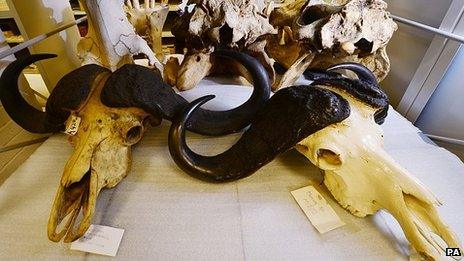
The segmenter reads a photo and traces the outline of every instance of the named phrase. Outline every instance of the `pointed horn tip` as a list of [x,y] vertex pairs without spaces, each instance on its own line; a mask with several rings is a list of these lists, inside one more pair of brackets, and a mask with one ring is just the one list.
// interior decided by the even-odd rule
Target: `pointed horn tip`
[[35,62],[39,61],[58,57],[58,55],[49,53],[45,53],[41,54],[31,54],[31,55],[20,58],[10,63],[10,65],[6,67],[4,71],[1,76],[3,77],[11,78],[12,74],[16,74],[18,69],[22,70]]
[[59,56],[57,54],[49,53],[44,53],[42,54],[35,54],[31,56],[40,56],[50,58],[55,58]]
[[206,103],[211,100],[215,98],[217,96],[213,95],[208,95],[201,97],[191,102],[189,106],[190,110],[188,111],[192,111]]
[[47,53],[43,53],[41,54],[32,54],[28,57],[25,57],[25,59],[28,59],[32,61],[32,63],[38,61],[43,60],[50,59],[58,57],[58,55],[57,54]]
[[343,69],[352,71],[353,72],[358,76],[358,78],[377,84],[377,80],[375,76],[371,70],[365,66],[359,63],[350,62],[346,62],[344,63],[336,64],[329,67],[325,70],[330,72],[332,71],[339,70],[343,70]]
[[14,71],[18,69],[18,67],[13,65],[18,65],[22,66],[19,68],[23,69],[22,65],[23,66],[26,67],[38,61],[54,58],[58,57],[58,55],[49,53],[43,53],[41,54],[31,54],[31,55],[20,58],[12,62],[11,63],[12,66],[7,66],[7,67],[2,75],[7,75],[5,76],[10,77],[12,76],[10,74]]
[[204,104],[213,99],[217,96],[214,95],[207,95],[197,99],[186,105],[185,109],[179,112],[178,116],[177,117],[178,120],[174,120],[173,123],[177,122],[181,124],[184,124],[191,116],[193,112]]
[[351,68],[359,68],[365,70],[369,70],[368,68],[361,64],[352,62],[346,62],[337,64],[331,66],[326,69],[327,71],[331,71],[339,69],[347,69],[349,70]]

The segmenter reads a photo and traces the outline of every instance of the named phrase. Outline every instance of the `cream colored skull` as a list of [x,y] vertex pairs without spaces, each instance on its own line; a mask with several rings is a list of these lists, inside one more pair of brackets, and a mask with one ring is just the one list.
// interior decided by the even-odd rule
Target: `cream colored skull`
[[[69,138],[76,149],[66,164],[50,215],[48,226],[48,236],[51,241],[59,242],[65,235],[64,242],[70,242],[76,240],[84,234],[89,227],[94,211],[98,194],[102,188],[111,188],[117,185],[128,173],[131,161],[131,146],[140,140],[145,130],[144,124],[148,123],[149,114],[139,108],[128,108],[122,109],[105,107],[100,100],[100,93],[110,73],[106,72],[98,76],[87,99],[81,106],[79,110],[72,112],[73,116],[81,117],[81,121],[77,133]],[[57,233],[57,228],[63,222],[62,228]]]
[[434,240],[434,234],[439,236],[451,247],[461,247],[458,238],[440,218],[434,206],[440,204],[437,198],[418,180],[405,169],[396,163],[383,148],[383,133],[381,127],[375,123],[374,118],[375,109],[338,90],[330,88],[331,90],[340,94],[349,101],[351,112],[350,116],[342,122],[330,126],[310,136],[299,143],[296,147],[299,152],[303,154],[314,164],[325,171],[324,183],[337,201],[354,215],[360,217],[375,213],[380,209],[386,209],[395,217],[401,226],[406,236],[418,253],[425,257],[432,259],[439,259],[440,255],[445,249]]

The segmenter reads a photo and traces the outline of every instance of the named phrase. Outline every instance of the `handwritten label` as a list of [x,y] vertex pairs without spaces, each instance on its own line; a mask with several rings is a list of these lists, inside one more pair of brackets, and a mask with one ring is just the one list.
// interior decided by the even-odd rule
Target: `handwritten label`
[[69,135],[74,136],[77,132],[79,128],[79,126],[81,122],[81,118],[77,116],[71,115],[71,117],[67,123],[66,125],[66,129],[65,129],[64,133]]
[[91,225],[83,237],[71,243],[70,250],[77,250],[97,254],[111,256],[116,256],[118,249],[124,233],[124,229],[115,228],[106,226],[96,225]]
[[298,204],[315,228],[322,234],[337,228],[346,225],[338,216],[318,191],[312,186],[308,186],[297,190],[291,191],[292,196],[294,197]]

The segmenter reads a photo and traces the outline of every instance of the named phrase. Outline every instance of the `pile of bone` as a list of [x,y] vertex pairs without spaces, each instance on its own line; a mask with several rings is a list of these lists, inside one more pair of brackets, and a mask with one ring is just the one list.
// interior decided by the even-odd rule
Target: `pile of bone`
[[388,5],[381,0],[304,0],[286,1],[279,5],[258,0],[193,0],[188,3],[195,4],[193,10],[180,16],[172,30],[176,38],[176,47],[180,50],[187,49],[186,54],[181,64],[171,62],[169,66],[177,66],[176,70],[171,70],[167,78],[180,90],[187,90],[196,86],[201,79],[212,72],[220,73],[224,70],[250,78],[236,63],[224,61],[218,62],[209,56],[215,48],[233,48],[249,54],[258,59],[269,73],[273,91],[292,85],[307,68],[325,68],[343,62],[358,62],[373,71],[378,81],[384,80],[390,69],[390,64],[386,51],[387,45],[397,27],[386,10]]
[[[18,125],[31,132],[46,133],[63,131],[76,124],[81,127],[66,132],[75,150],[65,167],[51,211],[48,227],[49,240],[71,242],[82,236],[89,228],[100,191],[117,185],[130,172],[131,148],[142,139],[147,127],[159,125],[163,119],[172,121],[168,143],[172,158],[183,171],[199,179],[215,182],[231,181],[247,177],[286,151],[295,148],[317,166],[325,171],[324,183],[337,201],[352,214],[361,217],[386,209],[397,219],[410,243],[424,258],[439,260],[445,244],[450,247],[461,247],[458,238],[440,218],[435,206],[441,204],[426,187],[405,169],[396,163],[383,149],[382,124],[389,108],[387,96],[378,84],[388,73],[391,66],[385,48],[397,27],[386,10],[387,4],[381,0],[295,0],[279,4],[257,0],[190,0],[193,8],[179,16],[172,30],[176,40],[176,48],[183,58],[163,59],[161,33],[168,10],[166,5],[157,6],[153,0],[147,0],[142,4],[137,0],[128,0],[124,9],[122,1],[82,1],[89,17],[89,34],[80,41],[78,49],[84,65],[63,77],[51,94],[44,112],[29,105],[19,93],[17,82],[22,70],[34,62],[53,57],[47,54],[27,56],[12,63],[5,70],[0,80],[0,99],[5,110]],[[254,86],[253,94],[243,105],[229,111],[211,111],[198,108],[214,96],[203,97],[190,104],[173,90],[174,86],[181,90],[191,89],[210,73],[242,76]],[[195,153],[188,148],[185,139],[186,129],[204,135],[223,135],[245,130],[241,138],[228,150],[216,156],[206,157]],[[143,52],[155,69],[133,64],[133,56]],[[314,81],[309,86],[291,86],[303,75]],[[441,245],[434,240],[437,236],[443,239]],[[271,89],[277,93],[270,98]]]

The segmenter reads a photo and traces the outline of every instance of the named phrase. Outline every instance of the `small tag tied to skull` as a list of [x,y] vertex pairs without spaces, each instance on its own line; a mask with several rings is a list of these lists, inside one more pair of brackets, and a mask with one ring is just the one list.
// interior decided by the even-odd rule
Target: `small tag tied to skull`
[[298,204],[312,224],[317,229],[319,233],[323,234],[337,228],[346,225],[338,216],[335,212],[322,196],[314,187],[310,185],[297,190],[291,191],[292,196],[294,197]]
[[73,136],[76,134],[79,128],[79,126],[81,122],[81,118],[77,116],[73,115],[71,115],[70,119],[67,121],[66,128],[64,132],[66,134]]
[[85,234],[80,238],[72,243],[71,242],[70,250],[77,250],[86,252],[91,253],[115,257],[117,253],[118,249],[124,233],[124,229],[115,228],[107,226],[97,225],[91,225]]

